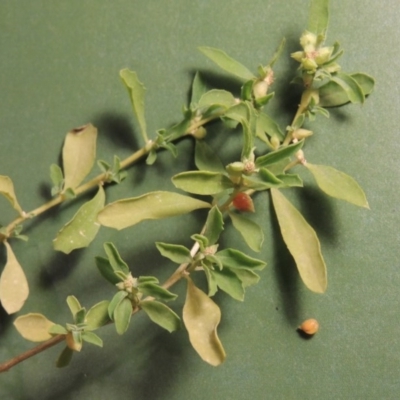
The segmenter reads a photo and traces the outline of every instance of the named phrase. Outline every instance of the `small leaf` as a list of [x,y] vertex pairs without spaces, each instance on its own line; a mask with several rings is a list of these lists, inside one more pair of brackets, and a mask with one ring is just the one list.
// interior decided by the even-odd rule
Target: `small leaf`
[[205,225],[205,229],[204,234],[208,239],[208,245],[214,245],[218,240],[220,235],[224,228],[224,223],[222,214],[218,207],[214,206],[209,212]]
[[234,187],[233,183],[227,176],[221,173],[204,171],[189,171],[177,174],[172,179],[173,184],[178,188],[193,194],[208,195],[212,195],[217,194]]
[[311,290],[318,293],[325,292],[327,284],[326,266],[322,256],[319,241],[315,232],[296,208],[276,189],[271,189],[271,193],[276,214],[283,238],[287,246],[295,261],[301,277],[306,286]]
[[275,176],[283,183],[282,187],[303,187],[303,182],[299,175],[295,174],[279,174]]
[[103,246],[111,265],[114,271],[119,271],[126,275],[130,274],[130,269],[126,263],[121,257],[117,249],[113,243],[109,242],[106,242]]
[[255,284],[259,282],[260,278],[254,271],[246,269],[236,269],[234,270],[230,270],[232,271],[236,274],[241,281],[244,288]]
[[202,80],[200,75],[197,71],[196,73],[193,80],[191,94],[191,103],[190,101],[191,106],[197,105],[199,101],[202,96],[206,91],[206,86]]
[[171,292],[157,284],[151,283],[142,283],[138,285],[138,290],[142,293],[147,296],[151,296],[157,299],[164,301],[169,301],[177,299],[177,295]]
[[30,313],[19,317],[14,321],[14,325],[23,338],[35,342],[40,342],[45,341],[52,338],[52,336],[49,332],[50,327],[51,327],[55,324],[44,316],[44,315],[36,313]]
[[282,140],[284,139],[284,136],[278,124],[270,117],[266,114],[262,112],[261,111],[258,115],[256,129],[256,133],[258,137],[261,137],[263,132],[265,132],[271,137],[275,136]]
[[220,341],[217,334],[217,328],[220,322],[221,314],[219,307],[203,292],[195,286],[191,279],[187,277],[187,294],[185,303],[183,309],[183,320],[189,335],[190,341],[193,347],[204,361],[214,366],[218,366],[225,360],[226,354]]
[[172,310],[164,304],[156,301],[144,301],[140,303],[140,307],[142,308],[152,321],[168,331],[172,332],[179,329],[181,325],[179,316]]
[[113,297],[111,301],[108,306],[108,314],[111,319],[114,320],[114,312],[116,308],[128,295],[128,294],[126,291],[122,290],[120,291],[118,291]]
[[261,228],[258,224],[243,216],[235,213],[229,213],[232,223],[235,228],[242,236],[249,247],[253,250],[257,252],[261,251],[261,247],[264,240],[264,236],[263,232]]
[[146,283],[151,283],[158,284],[159,282],[159,281],[156,277],[152,276],[141,276],[138,278],[138,282],[139,284]]
[[143,139],[147,144],[148,140],[146,129],[145,113],[144,104],[144,98],[146,90],[144,86],[139,80],[136,72],[125,69],[120,70],[120,76],[129,93],[132,104],[134,114],[138,121]]
[[310,6],[308,27],[307,30],[317,35],[321,35],[325,36],[328,27],[329,17],[329,0],[311,0]]
[[289,146],[282,147],[263,156],[257,158],[255,163],[257,167],[266,167],[273,164],[277,163],[281,160],[291,156],[301,149],[305,141],[304,140],[288,145]]
[[108,309],[110,302],[105,300],[96,304],[87,311],[86,318],[86,330],[95,330],[109,323],[110,319],[108,313]]
[[235,99],[231,93],[227,91],[218,89],[213,89],[203,94],[198,103],[198,108],[206,108],[211,106],[218,105],[228,108],[236,104]]
[[82,339],[87,342],[100,347],[103,347],[103,342],[101,338],[97,335],[95,333],[91,332],[84,331],[82,334]]
[[115,273],[108,259],[101,257],[95,257],[95,259],[96,265],[100,272],[103,277],[112,284],[114,285],[120,282],[121,280]]
[[71,295],[72,296],[68,296],[66,300],[69,308],[73,316],[75,317],[75,316],[82,308],[82,307],[80,303],[76,297]]
[[365,97],[362,89],[359,85],[356,80],[349,75],[342,73],[337,73],[331,77],[331,80],[336,83],[344,89],[351,103],[364,103]]
[[62,152],[64,175],[64,190],[69,188],[73,189],[77,188],[84,179],[90,172],[94,164],[96,153],[96,148],[97,130],[92,124],[88,124],[74,129],[67,133]]
[[50,326],[48,330],[48,333],[52,335],[67,335],[68,333],[67,329],[63,326],[58,324],[53,324],[55,325]]
[[67,366],[70,364],[73,354],[73,350],[66,346],[62,352],[61,353],[56,363],[56,367],[58,368],[62,368]]
[[255,78],[253,74],[247,68],[237,61],[232,58],[223,51],[218,49],[204,46],[205,47],[199,47],[199,50],[215,63],[221,68],[230,73],[246,81]]
[[328,166],[311,164],[307,162],[305,165],[313,175],[320,189],[330,196],[347,201],[358,206],[368,208],[369,206],[365,194],[359,185],[353,178],[346,174],[333,168]]
[[263,190],[268,189],[272,187],[281,187],[283,182],[267,168],[260,168],[259,172],[253,174],[249,176],[243,176],[243,184],[248,188],[256,190]]
[[361,88],[365,96],[370,95],[372,92],[374,88],[375,82],[374,78],[364,73],[354,73],[349,75],[353,78],[358,84]]
[[51,193],[53,196],[59,194],[59,192],[61,192],[63,186],[64,180],[64,178],[62,170],[59,165],[53,164],[50,167],[50,176],[53,186]]
[[115,322],[116,332],[121,335],[127,331],[131,319],[132,311],[132,305],[130,299],[124,298],[116,307],[113,314],[113,318]]
[[241,281],[237,275],[231,269],[225,268],[220,271],[216,270],[210,271],[211,275],[213,275],[216,283],[218,287],[229,295],[236,300],[243,301],[244,299],[244,289]]
[[81,308],[75,315],[74,321],[75,319],[75,324],[79,325],[81,324],[85,324],[86,313],[86,309],[85,308]]
[[215,255],[220,261],[224,267],[236,269],[240,269],[261,270],[267,265],[264,261],[253,258],[243,253],[238,250],[232,249],[225,249],[215,254]]
[[169,244],[160,242],[156,242],[156,246],[162,256],[163,256],[178,264],[188,263],[192,261],[192,257],[190,253],[190,250],[185,247],[181,245]]
[[207,171],[219,173],[225,173],[225,168],[222,163],[218,156],[217,156],[213,150],[205,141],[201,140],[197,140],[195,150],[195,164],[198,169],[202,171]]
[[156,191],[134,198],[126,199],[117,201],[106,206],[98,215],[98,220],[102,225],[114,228],[119,230],[136,224],[147,219],[159,219],[176,216],[188,213],[194,210],[202,208],[209,208],[210,204],[190,197],[171,192]]
[[100,225],[97,221],[97,214],[103,209],[105,201],[105,195],[103,187],[99,185],[99,189],[95,197],[91,200],[82,205],[74,216],[58,233],[53,242],[54,249],[62,252],[68,254],[75,249],[87,247],[94,239],[99,231]]
[[8,314],[14,313],[20,310],[24,304],[29,294],[29,289],[27,280],[25,274],[14,254],[11,247],[8,242],[4,242],[7,252],[7,261],[0,278],[0,298],[3,307]]
[[10,202],[12,206],[21,216],[23,215],[23,211],[17,200],[14,189],[14,186],[12,180],[7,176],[1,176],[0,174],[0,195],[2,195]]

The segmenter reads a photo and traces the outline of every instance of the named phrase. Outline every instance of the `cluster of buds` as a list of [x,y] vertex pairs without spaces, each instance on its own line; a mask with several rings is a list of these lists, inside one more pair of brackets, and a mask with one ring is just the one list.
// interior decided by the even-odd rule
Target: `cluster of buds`
[[327,63],[331,59],[334,48],[333,46],[325,47],[320,47],[320,41],[318,36],[310,32],[306,31],[300,38],[300,43],[304,51],[299,51],[291,54],[291,57],[300,63],[303,70],[310,74],[314,74],[318,68]]

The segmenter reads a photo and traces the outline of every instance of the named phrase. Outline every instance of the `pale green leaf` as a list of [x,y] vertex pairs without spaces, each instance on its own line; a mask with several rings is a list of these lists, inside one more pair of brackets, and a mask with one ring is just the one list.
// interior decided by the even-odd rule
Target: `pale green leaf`
[[355,79],[349,75],[342,73],[337,73],[331,77],[331,80],[339,85],[346,93],[351,103],[364,103],[365,97],[362,89]]
[[329,166],[312,164],[307,162],[305,165],[313,175],[318,185],[322,191],[331,196],[339,199],[344,200],[361,207],[369,208],[369,206],[365,194],[357,182],[350,176]]
[[179,329],[181,325],[179,316],[172,310],[164,304],[156,301],[144,301],[140,303],[141,310],[142,308],[152,321],[168,331],[172,332]]
[[236,104],[235,99],[231,93],[227,91],[219,89],[213,89],[203,94],[198,103],[198,108],[206,108],[211,106],[218,105],[228,108]]
[[358,84],[361,88],[365,96],[367,96],[371,94],[374,88],[375,82],[374,78],[364,73],[354,73],[349,75],[353,78]]
[[295,261],[301,277],[305,285],[311,290],[318,293],[325,292],[327,285],[327,275],[325,263],[322,256],[319,241],[315,232],[300,213],[286,198],[278,189],[271,189],[273,203],[282,235],[284,241]]
[[236,213],[231,212],[229,215],[231,219],[232,223],[236,230],[240,233],[247,244],[253,251],[260,252],[262,244],[264,240],[264,236],[263,232],[261,228],[258,224],[243,216]]
[[233,298],[240,301],[244,301],[244,294],[245,292],[242,283],[240,279],[235,272],[227,268],[220,270],[210,270],[210,274],[214,277],[215,282],[219,288],[228,294]]
[[224,267],[238,269],[244,269],[242,268],[253,270],[262,270],[267,265],[264,261],[250,257],[238,250],[228,248],[218,252],[214,255],[220,260]]
[[183,320],[189,335],[190,342],[201,358],[208,363],[214,366],[218,366],[225,360],[226,354],[220,341],[217,334],[217,328],[220,322],[221,314],[219,307],[203,292],[195,286],[191,279],[187,277],[187,291],[186,300],[183,309]]
[[90,172],[94,163],[96,155],[96,150],[97,130],[91,123],[77,128],[76,128],[67,133],[64,143],[62,154],[64,174],[64,190],[69,188],[73,189],[77,188],[84,179]]
[[86,330],[95,330],[107,324],[111,321],[108,314],[108,309],[110,302],[106,300],[104,300],[94,305],[94,306],[89,309],[86,315]]
[[195,163],[198,169],[203,171],[207,171],[221,173],[225,173],[225,168],[219,158],[211,147],[203,140],[197,140],[195,150]]
[[29,340],[35,342],[40,342],[45,341],[52,338],[52,336],[49,332],[50,327],[52,327],[55,323],[47,319],[44,315],[37,313],[31,313],[18,317],[14,322],[15,327],[24,339]]
[[230,270],[232,271],[236,274],[241,281],[244,288],[255,284],[259,282],[260,278],[260,276],[253,271],[248,269],[233,269],[235,270]]
[[11,204],[14,209],[21,215],[23,215],[23,211],[17,200],[14,189],[14,186],[12,180],[7,176],[1,176],[0,174],[0,195],[4,196]]
[[120,76],[129,93],[134,113],[138,121],[143,139],[147,144],[148,140],[146,129],[144,98],[146,90],[144,86],[139,80],[136,72],[125,69],[120,70]]
[[4,242],[7,252],[7,261],[0,278],[0,299],[3,307],[8,314],[14,313],[20,310],[24,304],[29,294],[29,289],[27,280],[23,270],[15,256],[10,245],[6,242]]
[[67,297],[66,301],[71,312],[74,317],[75,317],[78,312],[82,309],[82,307],[79,301],[75,296],[71,295]]
[[307,30],[317,35],[321,35],[325,36],[328,27],[329,17],[329,0],[311,0],[309,13],[309,17],[308,26]]
[[209,208],[210,204],[190,197],[171,192],[156,191],[134,198],[126,199],[117,201],[106,206],[98,215],[98,220],[100,224],[120,230],[136,224],[144,220],[151,219],[159,219],[176,216],[188,213],[194,210],[202,208]]
[[206,91],[206,86],[201,78],[200,74],[197,71],[196,73],[193,80],[191,94],[191,104],[192,106],[197,105],[199,101],[202,96]]
[[112,284],[114,285],[120,282],[121,280],[115,273],[108,259],[103,257],[95,257],[96,266],[103,277]]
[[303,144],[304,144],[304,140],[285,146],[257,158],[255,163],[258,168],[262,167],[266,167],[273,164],[277,163],[282,160],[293,155],[302,148]]
[[108,314],[111,319],[114,319],[113,315],[116,308],[128,295],[128,294],[126,291],[122,290],[120,291],[118,291],[113,297],[108,306]]
[[214,48],[203,46],[198,49],[221,68],[230,73],[246,81],[255,78],[252,72],[240,63],[232,58],[227,54],[224,51]]
[[86,331],[82,333],[82,339],[87,342],[97,346],[99,347],[103,347],[103,342],[101,338],[99,336],[92,332],[91,332]]
[[115,272],[119,271],[126,275],[130,274],[130,269],[126,263],[121,257],[117,249],[113,243],[109,242],[103,244],[103,246],[106,253],[111,266]]
[[224,228],[223,216],[221,212],[217,206],[214,206],[209,212],[205,225],[205,229],[204,234],[208,239],[208,245],[214,245],[218,240],[220,235]]
[[56,367],[58,368],[62,368],[67,366],[70,364],[73,354],[73,350],[66,346],[62,352],[61,353],[56,363]]
[[128,329],[131,318],[132,312],[132,306],[131,302],[128,298],[124,298],[116,307],[114,311],[113,316],[117,333],[121,335]]
[[54,186],[59,187],[62,185],[64,178],[62,170],[59,165],[55,164],[52,164],[50,167],[50,177],[52,182]]
[[177,299],[177,295],[171,292],[157,284],[149,282],[144,282],[146,283],[140,283],[138,286],[138,290],[142,293],[147,296],[151,296],[159,300],[164,301],[169,301]]
[[271,117],[266,114],[262,112],[261,111],[258,115],[256,129],[256,133],[258,137],[262,138],[262,133],[266,133],[271,137],[275,136],[282,140],[284,139],[284,136],[279,126]]
[[160,242],[156,242],[156,246],[160,253],[165,257],[178,264],[188,263],[192,261],[192,257],[190,253],[190,250],[185,247],[181,245],[169,244]]
[[217,172],[199,171],[188,171],[175,175],[172,179],[173,184],[178,188],[193,194],[208,195],[212,195],[217,194],[229,189],[232,189],[234,185],[230,179],[226,175]]
[[100,225],[97,221],[97,214],[103,209],[105,202],[105,195],[103,187],[99,185],[99,190],[93,199],[83,204],[74,216],[58,233],[53,242],[54,249],[68,254],[75,249],[86,247],[93,241],[99,231]]
[[66,335],[68,334],[68,330],[63,326],[58,324],[53,324],[55,325],[51,325],[48,330],[48,333],[52,335]]

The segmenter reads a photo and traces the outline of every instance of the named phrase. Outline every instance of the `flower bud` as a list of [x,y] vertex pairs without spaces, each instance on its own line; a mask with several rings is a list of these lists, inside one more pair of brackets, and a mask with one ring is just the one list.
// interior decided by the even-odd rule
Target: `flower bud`
[[276,136],[272,136],[270,140],[272,146],[275,150],[279,148],[280,144],[280,141],[278,137]]
[[312,131],[300,128],[301,129],[296,129],[296,130],[292,132],[292,138],[300,140],[306,138],[312,135],[313,133]]
[[253,94],[255,99],[258,99],[266,96],[267,94],[268,88],[269,86],[267,82],[263,80],[262,81],[258,81],[254,84],[253,89]]
[[302,61],[305,57],[305,55],[303,51],[296,51],[298,52],[291,53],[291,57],[297,61],[298,62],[302,62]]
[[192,132],[193,137],[197,139],[202,139],[206,136],[207,132],[205,128],[202,126],[196,129],[196,130]]
[[240,173],[244,171],[245,167],[244,163],[237,161],[239,162],[234,162],[226,166],[226,169],[228,173]]
[[255,211],[254,204],[251,198],[247,193],[241,192],[234,197],[234,198],[232,202],[234,207],[238,210],[240,211],[247,212],[253,212]]
[[302,66],[305,70],[310,71],[314,71],[316,70],[318,66],[315,60],[311,58],[304,58],[302,62]]
[[305,31],[301,37],[300,40],[300,44],[306,52],[314,51],[317,43],[317,36],[311,32]]
[[315,59],[316,63],[319,65],[323,64],[329,61],[329,58],[330,60],[334,48],[332,46],[330,47],[323,47],[318,50]]

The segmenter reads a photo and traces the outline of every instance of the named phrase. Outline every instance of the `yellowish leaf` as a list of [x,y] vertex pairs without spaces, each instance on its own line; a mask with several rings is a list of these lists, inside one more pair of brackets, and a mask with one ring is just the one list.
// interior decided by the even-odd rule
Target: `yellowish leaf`
[[187,277],[187,294],[185,304],[183,310],[183,320],[189,334],[190,341],[193,347],[204,361],[214,366],[218,366],[225,360],[226,354],[220,341],[217,334],[217,330],[221,317],[221,313],[219,307],[202,291],[196,287],[191,279]]
[[14,313],[20,310],[22,307],[29,294],[29,289],[27,280],[25,275],[9,244],[4,241],[7,251],[7,262],[0,278],[0,297],[2,305],[8,314]]
[[0,194],[4,196],[11,204],[14,209],[17,210],[20,215],[22,215],[23,211],[17,200],[14,189],[13,183],[11,179],[7,176],[0,176]]
[[55,323],[47,319],[44,315],[37,313],[30,313],[19,317],[14,321],[14,325],[23,338],[35,342],[40,342],[48,340],[53,336],[48,332],[50,328]]

